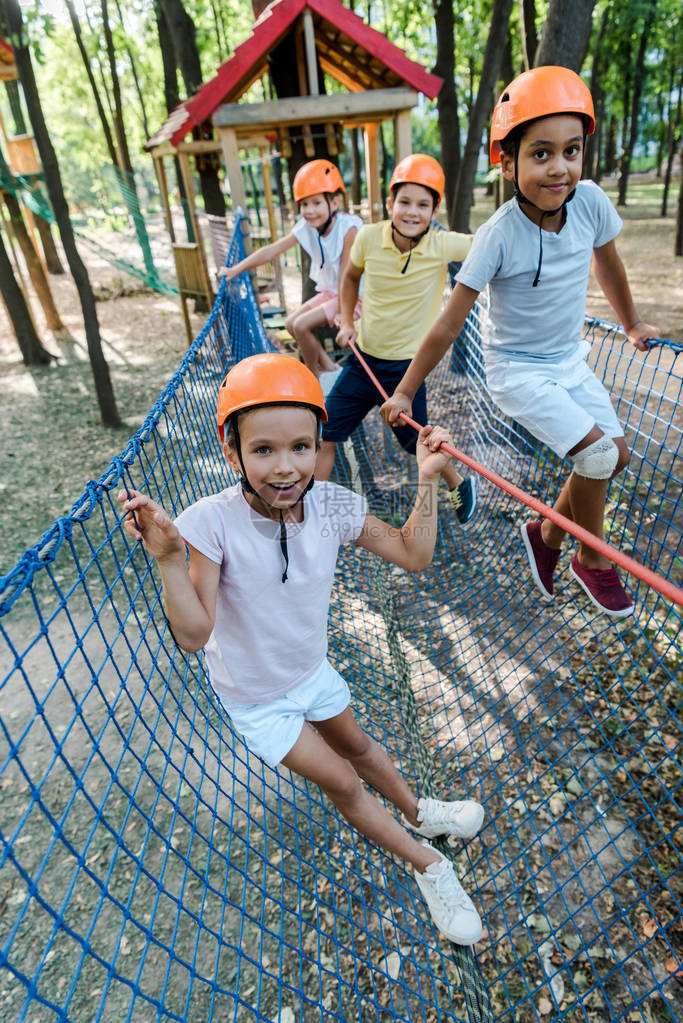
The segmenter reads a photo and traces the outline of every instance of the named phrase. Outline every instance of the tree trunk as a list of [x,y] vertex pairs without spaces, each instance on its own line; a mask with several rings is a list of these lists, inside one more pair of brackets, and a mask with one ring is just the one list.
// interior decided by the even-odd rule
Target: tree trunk
[[13,233],[21,249],[34,289],[42,307],[48,329],[58,333],[64,333],[66,329],[63,324],[55,304],[47,277],[40,259],[27,230],[20,205],[16,197],[9,192],[4,192],[4,199],[9,215]]
[[634,75],[629,139],[624,149],[618,186],[618,196],[617,205],[625,205],[628,181],[633,150],[637,139],[640,101],[646,73],[645,64],[645,54],[655,14],[657,0],[650,0],[645,15],[643,29],[641,34]]
[[683,141],[679,150],[679,158],[682,170],[681,174],[678,198],[675,240],[674,251],[675,256],[683,257]]
[[441,161],[445,177],[445,192],[444,196],[449,227],[453,229],[455,212],[455,193],[461,158],[461,147],[455,79],[454,36],[454,16],[452,0],[434,0],[433,6],[437,44],[436,63],[433,72],[444,79],[443,85],[437,98],[438,121],[441,144]]
[[607,5],[603,12],[593,52],[593,61],[591,73],[590,89],[593,99],[596,116],[596,132],[591,136],[587,136],[583,167],[583,177],[594,178],[597,172],[597,164],[599,160],[599,149],[600,137],[599,130],[601,125],[604,106],[604,92],[602,84],[603,67],[603,45],[610,18],[611,7]]
[[610,115],[604,153],[604,172],[607,174],[613,174],[617,166],[617,124],[616,115]]
[[48,273],[54,275],[64,274],[65,272],[55,245],[50,226],[47,220],[38,214],[33,213],[36,228],[40,237]]
[[[673,163],[675,152],[675,142],[677,131],[681,118],[681,107],[683,95],[683,69],[681,69],[681,73],[678,84],[678,97],[674,113],[669,107],[668,144],[668,151],[664,182],[660,214],[663,218],[667,215],[668,195],[671,179]],[[683,163],[681,169],[681,178],[683,182]]]
[[[130,62],[131,70],[138,99],[140,105],[142,126],[145,138],[149,138],[150,134],[145,103],[137,71],[136,63],[131,49],[126,40],[124,46]],[[116,7],[120,23],[124,33],[124,37],[127,41],[128,35],[124,24],[120,0],[116,0]]]
[[40,155],[47,189],[71,272],[78,291],[82,309],[88,350],[102,422],[105,426],[114,427],[121,425],[108,367],[102,349],[94,297],[87,271],[78,252],[66,202],[58,163],[44,118],[27,43],[24,38],[22,16],[18,0],[3,0],[6,23],[10,32],[16,62],[34,134]]
[[520,4],[520,25],[522,41],[522,48],[524,64],[524,69],[528,70],[535,65],[535,58],[538,45],[538,40],[536,28],[536,17],[535,0],[519,0]]
[[550,0],[547,16],[535,57],[535,66],[556,65],[567,67],[579,73],[583,64],[590,38],[592,13],[596,0]]
[[[164,84],[164,92],[167,114],[171,114],[180,103],[180,95],[178,89],[177,68],[172,40],[162,4],[158,0],[154,4],[162,63]],[[188,240],[191,244],[196,241],[191,217],[189,212],[184,181],[177,155],[173,160],[181,205],[183,211]]]
[[383,219],[388,219],[388,211],[386,203],[387,196],[388,176],[388,154],[384,136],[384,126],[380,123],[378,132],[379,138],[381,158],[380,177],[380,185],[382,205],[382,215]]
[[0,291],[21,352],[23,363],[28,366],[47,364],[54,358],[43,346],[36,332],[25,297],[15,278],[11,264],[0,232]]
[[[34,221],[40,237],[48,273],[56,275],[65,273],[56,249],[48,222],[38,214],[34,213]],[[15,135],[27,135],[27,127],[24,118],[19,89],[19,82],[15,79],[4,82],[15,126]]]
[[148,279],[151,284],[157,283],[158,277],[154,263],[144,218],[141,211],[125,129],[120,86],[116,64],[116,58],[108,12],[108,0],[101,0],[101,6],[106,48],[109,62],[114,100],[114,129],[117,145],[118,159],[116,163],[121,194],[126,204],[142,254]]
[[[202,85],[202,72],[196,40],[196,32],[194,23],[183,7],[182,0],[160,0],[173,44],[177,66],[180,68],[188,98],[192,98]],[[206,213],[225,217],[225,202],[218,177],[220,159],[217,154],[206,154],[194,159],[199,178]],[[195,129],[194,136],[205,139],[211,137],[205,129]]]
[[73,0],[65,0],[78,48],[88,79],[102,128],[111,164],[117,166],[118,159],[113,137],[109,123],[91,65],[83,40],[79,20],[74,7]]
[[459,171],[454,205],[453,226],[456,231],[469,232],[469,214],[472,201],[478,156],[481,148],[484,127],[492,111],[494,100],[494,91],[498,78],[499,70],[507,36],[509,19],[513,0],[494,0],[490,31],[486,44],[477,96],[469,123],[467,139]]
[[361,203],[361,185],[362,177],[359,138],[359,132],[357,126],[350,129],[351,143],[352,176],[351,183],[351,201],[356,208],[359,208]]

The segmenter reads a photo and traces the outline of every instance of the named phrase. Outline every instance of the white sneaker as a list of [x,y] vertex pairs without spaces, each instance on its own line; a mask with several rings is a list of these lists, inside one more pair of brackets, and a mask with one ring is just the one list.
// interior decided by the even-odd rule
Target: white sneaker
[[416,881],[430,912],[433,922],[442,934],[454,943],[465,946],[472,945],[482,937],[482,923],[474,904],[461,886],[452,863],[442,856],[441,861],[428,866],[423,874],[415,870]]
[[480,804],[472,800],[445,802],[429,798],[418,799],[418,827],[412,826],[402,814],[403,824],[422,837],[431,838],[442,835],[452,835],[464,839],[474,837],[481,828],[484,817],[484,809]]

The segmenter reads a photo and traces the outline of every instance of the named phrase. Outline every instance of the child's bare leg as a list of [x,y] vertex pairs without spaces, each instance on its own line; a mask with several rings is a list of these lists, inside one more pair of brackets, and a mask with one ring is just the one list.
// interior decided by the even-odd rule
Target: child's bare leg
[[351,763],[358,774],[374,788],[380,792],[402,812],[411,824],[418,826],[418,800],[384,749],[369,735],[361,729],[348,707],[343,713],[325,721],[314,722],[314,726],[333,750],[340,756]]
[[455,488],[463,481],[463,477],[458,472],[453,463],[452,462],[442,471],[441,475],[447,486],[449,491]]
[[[591,479],[578,475],[574,470],[566,482],[557,501],[554,505],[555,510],[562,514],[598,537],[602,537],[604,530],[604,511],[609,480]],[[607,557],[598,553],[586,544],[580,542],[579,553],[579,560],[585,567],[595,569],[607,569],[611,567],[611,563]],[[566,532],[547,519],[542,524],[542,538],[550,547],[560,548]],[[629,461],[629,453],[624,438],[613,438],[619,452],[619,458],[613,476],[622,471]],[[568,453],[572,455],[582,450],[604,435],[598,427],[594,427],[586,437]]]
[[335,752],[322,737],[305,723],[301,733],[292,749],[282,762],[287,768],[319,785],[350,824],[371,841],[411,863],[419,872],[423,872],[429,864],[437,862],[441,858],[434,850],[417,842],[411,835],[386,809],[379,801],[363,788],[358,775],[350,763]]
[[315,478],[321,482],[328,481],[334,466],[336,447],[336,443],[322,440],[317,458],[315,469]]
[[313,333],[313,329],[327,324],[327,317],[323,307],[319,305],[309,309],[304,305],[287,319],[286,326],[289,332],[296,341],[301,351],[304,361],[308,368],[318,376],[323,372],[333,371],[336,365],[327,353],[319,340]]

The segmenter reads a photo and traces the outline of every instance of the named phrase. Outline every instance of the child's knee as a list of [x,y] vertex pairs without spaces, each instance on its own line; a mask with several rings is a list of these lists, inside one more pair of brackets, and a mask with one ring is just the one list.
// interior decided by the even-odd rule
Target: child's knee
[[616,476],[626,468],[630,461],[630,457],[631,453],[624,439],[625,438],[617,438],[615,441],[618,451],[618,460],[613,475]]
[[362,795],[362,788],[359,776],[350,764],[345,764],[343,768],[335,774],[334,780],[323,786],[326,793],[336,806],[345,807],[355,802]]
[[286,317],[285,324],[285,328],[290,335],[295,336],[296,324],[297,317],[299,312],[297,311],[291,313]]
[[620,449],[618,445],[613,439],[603,435],[593,442],[572,455],[574,470],[578,476],[591,480],[609,480],[618,470],[618,465],[620,458]]

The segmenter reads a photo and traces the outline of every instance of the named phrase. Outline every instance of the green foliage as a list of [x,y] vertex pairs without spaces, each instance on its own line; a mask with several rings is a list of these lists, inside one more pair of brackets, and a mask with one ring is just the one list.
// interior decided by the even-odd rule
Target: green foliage
[[[80,189],[90,188],[93,171],[110,161],[96,110],[65,7],[61,1],[56,4],[35,2],[24,10],[27,32],[36,59],[38,83],[50,130],[67,180]],[[153,0],[120,0],[122,23],[114,0],[108,0],[130,148],[135,167],[149,170],[149,160],[142,150],[145,139],[140,104],[131,69],[129,52],[135,61],[151,133],[165,120],[162,68]],[[683,22],[679,0],[658,0],[656,25],[647,53],[647,78],[642,100],[640,143],[659,142],[666,138],[666,121],[676,94],[670,83],[683,62]],[[594,13],[594,31],[583,75],[589,80],[597,32],[606,4],[611,13],[608,31],[602,45],[606,110],[616,115],[621,131],[627,94],[624,85],[631,73],[647,0],[598,0]],[[436,53],[434,7],[414,0],[344,0],[350,8],[426,68],[433,69]],[[253,18],[250,0],[187,0],[185,6],[194,22],[205,82],[252,32]],[[489,28],[493,0],[456,0],[454,44],[455,74],[461,133],[466,131],[470,108],[477,94],[483,54]],[[111,88],[104,52],[100,3],[94,1],[78,8],[85,45],[104,101]],[[424,100],[413,113],[414,148],[439,156],[440,146],[435,104]],[[523,69],[519,4],[514,4],[510,25],[510,69],[514,75]],[[536,29],[540,38],[549,0],[536,0]],[[261,80],[252,86],[244,98],[255,103],[268,96]],[[327,81],[331,91],[339,87]],[[640,166],[643,152],[636,153]]]

